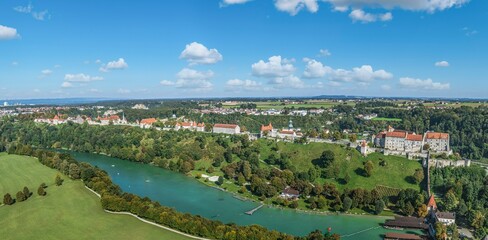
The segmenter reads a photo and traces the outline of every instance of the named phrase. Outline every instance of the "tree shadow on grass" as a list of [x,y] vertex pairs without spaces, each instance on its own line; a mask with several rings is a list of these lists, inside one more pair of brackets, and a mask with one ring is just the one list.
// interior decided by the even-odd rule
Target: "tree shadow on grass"
[[412,176],[406,176],[405,179],[405,181],[411,184],[417,184],[415,178]]
[[366,171],[362,168],[357,168],[354,172],[358,175],[360,176],[367,177]]

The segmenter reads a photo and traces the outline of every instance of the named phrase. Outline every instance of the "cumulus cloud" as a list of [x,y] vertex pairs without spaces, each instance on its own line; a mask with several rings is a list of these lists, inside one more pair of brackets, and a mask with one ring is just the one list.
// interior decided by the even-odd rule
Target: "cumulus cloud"
[[405,88],[413,89],[430,90],[446,90],[450,89],[450,85],[449,83],[445,83],[435,82],[431,79],[425,79],[425,80],[406,77],[402,78],[400,78],[400,85]]
[[448,67],[450,66],[449,62],[445,61],[438,61],[440,62],[436,62],[435,65],[437,67]]
[[469,0],[323,0],[330,3],[334,6],[333,7],[341,9],[348,8],[373,8],[394,9],[396,8],[405,10],[418,11],[425,11],[430,12],[441,11],[449,8],[462,6],[464,4],[469,2]]
[[62,88],[69,88],[73,87],[72,83],[68,82],[63,82],[61,85]]
[[[388,10],[395,9],[399,9],[411,11],[423,11],[433,13],[437,11],[442,11],[454,7],[459,7],[469,2],[471,0],[319,0],[274,0],[276,8],[280,11],[286,12],[293,16],[297,14],[302,10],[306,10],[313,13],[317,12],[319,9],[319,2],[324,2],[329,3],[334,11],[345,12],[349,11],[349,9],[363,9],[367,8],[374,9],[384,9]],[[381,14],[376,15],[374,14],[365,13],[361,16],[361,12],[353,11],[351,17],[361,17],[364,19],[369,19],[374,18],[378,21],[389,21],[393,18],[391,13]],[[234,4],[247,2],[247,0],[223,0],[222,5]]]
[[43,76],[47,76],[51,75],[53,71],[49,69],[45,69],[41,71],[41,73]]
[[107,72],[111,70],[122,70],[127,68],[128,66],[129,65],[125,62],[124,58],[119,58],[118,60],[112,61],[106,64],[99,68],[99,71],[103,72]]
[[332,55],[330,51],[327,49],[320,49],[319,52],[318,56],[321,57],[325,57],[330,56]]
[[317,12],[319,8],[317,1],[318,0],[275,0],[275,6],[278,10],[286,12],[293,16],[295,15],[303,9],[305,9],[313,13]]
[[27,6],[17,6],[13,8],[16,11],[20,13],[31,14],[34,19],[41,21],[45,20],[45,17],[48,16],[48,12],[49,11],[45,10],[38,12],[34,11],[34,9],[33,5],[29,3]]
[[160,82],[161,85],[166,86],[173,86],[177,88],[189,89],[198,91],[203,90],[212,90],[213,85],[209,80],[215,75],[211,70],[205,71],[198,71],[193,69],[185,68],[176,74],[177,80],[175,81],[164,80]]
[[205,46],[201,44],[196,42],[192,42],[192,43],[186,45],[185,49],[183,51],[180,55],[180,59],[184,59],[188,61],[190,65],[199,64],[214,64],[222,60],[223,58],[221,54],[219,53],[217,49],[209,49]]
[[363,23],[367,23],[379,21],[388,21],[392,20],[393,16],[390,12],[382,14],[375,14],[367,13],[360,9],[354,9],[349,15],[349,16],[354,22],[358,21]]
[[8,27],[3,25],[0,25],[0,40],[7,40],[11,39],[20,38],[20,36],[15,28]]
[[98,81],[103,80],[103,77],[97,76],[92,77],[92,76],[81,73],[77,74],[65,74],[64,80],[70,82],[85,82]]
[[291,75],[295,70],[295,68],[288,59],[282,59],[281,56],[273,56],[268,59],[268,63],[261,60],[256,63],[252,64],[252,72],[254,76],[270,78],[279,77],[283,77]]
[[351,81],[364,82],[370,82],[376,80],[387,80],[393,78],[393,74],[390,73],[382,69],[378,70],[374,70],[372,66],[368,65],[363,65],[360,67],[356,67],[351,70],[339,69],[333,69],[332,67],[324,65],[320,62],[313,59],[303,59],[308,60],[303,76],[306,78],[318,78],[327,77],[329,80],[334,81],[353,82]]
[[305,88],[306,86],[304,82],[298,77],[293,75],[288,75],[290,76],[281,77],[277,77],[270,80],[269,83],[270,84],[274,85],[274,87],[279,89],[282,88]]
[[231,79],[226,82],[226,88],[233,91],[238,91],[242,90],[247,91],[256,91],[263,90],[262,85],[261,83],[255,81],[249,80]]

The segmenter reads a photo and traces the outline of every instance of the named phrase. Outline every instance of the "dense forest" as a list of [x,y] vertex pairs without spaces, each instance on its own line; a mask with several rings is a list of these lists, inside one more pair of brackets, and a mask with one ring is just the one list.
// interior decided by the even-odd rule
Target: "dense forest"
[[432,169],[431,174],[431,185],[436,195],[441,196],[438,199],[438,206],[440,210],[445,211],[456,212],[456,222],[461,225],[475,229],[475,233],[476,237],[481,239],[488,234],[488,219],[486,219],[488,212],[488,178],[486,175],[486,170],[478,166],[463,168],[440,168]]

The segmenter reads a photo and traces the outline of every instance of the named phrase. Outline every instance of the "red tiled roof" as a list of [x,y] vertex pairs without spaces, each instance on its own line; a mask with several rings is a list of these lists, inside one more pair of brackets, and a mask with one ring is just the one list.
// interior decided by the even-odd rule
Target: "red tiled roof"
[[266,126],[262,125],[261,126],[261,131],[264,131],[262,132],[267,131],[272,131],[273,129],[273,127],[271,123],[268,123],[270,124]]
[[427,202],[427,207],[429,208],[434,207],[432,208],[437,209],[436,201],[435,200],[434,195],[430,195],[432,196],[429,198],[428,204]]
[[406,132],[398,132],[394,131],[396,132],[390,132],[386,133],[386,137],[401,138],[405,138],[406,136]]
[[426,138],[429,139],[447,139],[449,138],[449,134],[447,133],[429,132],[427,133],[426,134]]
[[393,239],[410,240],[419,240],[423,239],[419,236],[414,234],[412,234],[398,233],[394,232],[389,232],[385,234],[385,239]]
[[361,147],[366,147],[367,146],[367,142],[363,140],[361,144]]
[[407,135],[406,139],[412,141],[422,141],[423,137],[422,135],[412,134],[407,134]]
[[113,120],[111,121],[115,120],[119,120],[120,119],[118,115],[113,115],[111,116],[102,118],[98,117],[98,120],[103,121],[101,120],[106,120],[108,121]]
[[194,122],[183,122],[179,123],[181,125],[179,126],[185,127],[189,127],[194,126]]
[[202,123],[198,123],[197,126],[198,127],[205,127],[205,125],[203,121]]
[[144,124],[151,125],[157,121],[155,118],[150,118],[146,119],[142,119],[140,122],[140,124]]
[[216,124],[215,123],[214,128],[225,128],[236,129],[234,128],[238,127],[238,125],[232,124]]
[[376,137],[377,138],[385,138],[386,137],[386,133],[385,132],[381,132],[377,134]]
[[279,132],[282,134],[294,134],[294,131],[288,130],[283,130]]

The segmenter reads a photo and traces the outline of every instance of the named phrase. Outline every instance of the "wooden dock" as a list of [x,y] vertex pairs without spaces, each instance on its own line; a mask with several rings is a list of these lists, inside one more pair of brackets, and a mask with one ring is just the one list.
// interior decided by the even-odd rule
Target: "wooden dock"
[[245,214],[250,215],[251,215],[256,211],[263,207],[264,205],[265,204],[261,204],[261,205],[249,211],[245,212]]

